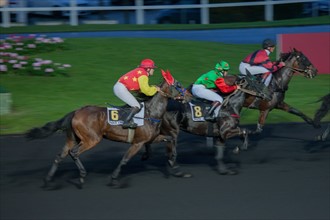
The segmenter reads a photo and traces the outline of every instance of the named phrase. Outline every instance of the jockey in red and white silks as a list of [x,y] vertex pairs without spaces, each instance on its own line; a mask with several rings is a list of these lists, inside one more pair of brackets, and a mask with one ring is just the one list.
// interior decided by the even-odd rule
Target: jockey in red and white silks
[[274,51],[275,47],[275,42],[270,39],[265,39],[262,44],[262,49],[256,51],[250,54],[241,62],[239,66],[239,70],[241,74],[246,75],[246,70],[247,70],[253,75],[259,74],[263,74],[263,81],[266,86],[268,86],[272,78],[272,73],[276,71],[282,67],[286,65],[285,64],[284,62],[277,63],[270,60],[269,55]]

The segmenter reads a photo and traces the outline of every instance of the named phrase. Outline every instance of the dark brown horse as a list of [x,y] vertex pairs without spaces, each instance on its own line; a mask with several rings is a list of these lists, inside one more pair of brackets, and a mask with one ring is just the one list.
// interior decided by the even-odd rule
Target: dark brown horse
[[[300,111],[291,106],[284,101],[286,91],[288,90],[288,86],[294,74],[297,73],[302,75],[307,78],[314,78],[317,74],[317,70],[305,55],[300,51],[294,49],[290,52],[281,54],[279,59],[285,62],[286,66],[277,71],[278,72],[273,73],[273,77],[271,82],[269,88],[272,98],[270,101],[265,100],[261,100],[257,105],[251,108],[259,110],[259,117],[257,126],[256,133],[261,133],[267,117],[270,111],[274,109],[278,109],[299,116],[309,124],[314,125],[314,121],[309,117]],[[244,105],[244,107],[250,108],[255,99],[255,96],[247,95]]]
[[[168,99],[177,97],[183,89],[180,84],[169,73],[162,70],[164,81],[160,86],[161,91],[145,102],[145,112],[144,125],[140,126],[133,130],[135,134],[132,140],[128,141],[131,129],[124,129],[119,125],[110,125],[108,122],[106,107],[90,106],[86,106],[69,113],[61,119],[57,121],[50,122],[39,128],[34,128],[27,132],[26,137],[29,139],[44,138],[49,136],[58,130],[62,130],[66,131],[66,142],[64,147],[55,160],[45,179],[45,186],[49,185],[49,183],[53,178],[56,171],[62,160],[69,154],[74,161],[80,172],[78,187],[82,187],[87,172],[78,156],[84,152],[94,147],[104,138],[118,142],[130,142],[131,145],[125,154],[117,167],[113,172],[110,178],[110,185],[119,186],[119,175],[123,166],[146,144],[150,143],[159,135],[160,129],[160,123],[166,110]],[[173,152],[177,152],[174,148],[168,149],[169,161],[171,161]],[[174,164],[170,162],[168,164]]]
[[[180,130],[193,134],[208,137],[212,137],[214,140],[214,146],[217,152],[215,158],[217,162],[217,169],[220,174],[236,174],[238,171],[229,169],[224,162],[224,157],[225,143],[227,139],[238,136],[247,141],[249,130],[239,127],[239,115],[244,103],[246,92],[252,95],[256,95],[263,98],[265,95],[252,90],[256,88],[256,85],[250,86],[245,79],[239,79],[238,83],[242,89],[237,90],[226,98],[219,111],[215,122],[211,122],[203,120],[202,117],[207,110],[203,109],[205,105],[203,101],[192,98],[188,103],[184,103],[176,101],[169,101],[168,110],[165,114],[161,126],[161,134],[165,136],[163,139],[167,137],[173,137],[169,140],[167,140],[167,145],[169,149],[176,149],[177,140]],[[150,153],[150,145],[146,144],[146,152],[143,156],[144,160],[148,158]],[[246,150],[248,142],[244,142],[242,148]],[[172,162],[176,162],[176,154],[172,154],[173,157]],[[161,135],[156,140],[162,140]],[[173,164],[174,166],[178,168],[178,164]],[[262,90],[262,88],[258,88],[257,90]],[[209,102],[206,106],[210,106]]]

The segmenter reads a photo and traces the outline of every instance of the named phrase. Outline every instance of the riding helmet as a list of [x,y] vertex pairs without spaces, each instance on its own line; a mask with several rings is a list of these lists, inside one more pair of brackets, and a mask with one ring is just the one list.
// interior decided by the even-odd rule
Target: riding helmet
[[223,71],[228,71],[230,69],[230,65],[225,61],[221,61],[215,65],[215,69],[216,69],[222,72]]
[[274,41],[270,39],[265,39],[262,43],[262,48],[265,49],[269,47],[275,47],[275,45],[276,45]]
[[145,68],[145,69],[149,68],[153,69],[158,67],[156,66],[155,65],[155,64],[153,60],[149,59],[146,59],[142,60],[139,66],[140,67]]

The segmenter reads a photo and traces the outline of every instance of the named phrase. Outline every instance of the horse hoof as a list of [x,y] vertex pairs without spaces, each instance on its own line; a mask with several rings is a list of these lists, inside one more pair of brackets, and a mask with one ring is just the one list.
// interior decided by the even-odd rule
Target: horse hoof
[[141,157],[141,160],[144,161],[148,160],[149,159],[149,155],[145,154],[144,153]]
[[61,185],[57,184],[51,181],[46,180],[42,181],[45,183],[40,187],[43,188],[45,190],[57,190],[61,188]]
[[173,176],[183,178],[191,178],[193,175],[189,173],[185,173],[180,171],[181,172],[173,173]]
[[110,180],[108,184],[107,185],[113,188],[121,188],[120,181],[119,180],[114,178],[110,178]]
[[68,183],[72,184],[79,189],[82,189],[83,187],[84,180],[80,178],[78,180],[74,179],[68,180]]
[[240,153],[240,149],[237,145],[233,150],[234,155],[235,154],[239,154]]
[[238,173],[238,171],[237,170],[225,169],[227,170],[221,169],[222,170],[219,169],[218,171],[220,175],[237,175]]

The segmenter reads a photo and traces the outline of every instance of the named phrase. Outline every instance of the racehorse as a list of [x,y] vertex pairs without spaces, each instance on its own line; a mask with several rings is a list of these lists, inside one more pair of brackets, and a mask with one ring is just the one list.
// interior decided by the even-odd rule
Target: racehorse
[[[319,128],[321,127],[320,123],[322,119],[323,118],[329,113],[330,107],[330,93],[317,100],[319,101],[316,102],[322,101],[320,108],[317,110],[314,116],[314,123],[317,128]],[[319,135],[315,138],[318,141],[325,141],[327,138],[330,132],[330,123],[328,123],[326,130],[325,130]]]
[[[124,129],[119,125],[109,125],[107,118],[107,107],[89,106],[85,106],[69,113],[65,116],[57,121],[49,122],[42,127],[30,129],[26,134],[27,139],[46,138],[58,130],[62,130],[66,131],[66,143],[62,150],[56,157],[47,175],[44,180],[45,187],[49,186],[60,163],[69,154],[75,163],[79,170],[80,177],[77,186],[82,188],[87,173],[79,157],[84,152],[96,146],[103,138],[118,142],[130,142],[131,145],[124,155],[119,164],[110,177],[109,185],[117,187],[120,186],[119,175],[123,166],[146,144],[151,142],[159,135],[160,129],[160,123],[166,110],[169,98],[175,98],[182,94],[183,88],[180,83],[173,78],[169,71],[162,71],[162,75],[164,80],[160,86],[160,91],[144,103],[145,111],[144,124],[133,130],[135,134],[131,141],[128,140],[130,129]],[[169,164],[173,164],[171,161],[173,152],[177,152],[174,148],[168,149],[169,155]]]
[[[272,98],[270,101],[263,99],[258,102],[254,102],[256,96],[247,95],[245,100],[244,107],[251,108],[259,110],[259,117],[255,133],[261,133],[267,117],[270,111],[274,109],[278,109],[299,116],[309,124],[315,126],[313,120],[305,114],[284,102],[285,93],[288,89],[288,85],[293,77],[294,73],[298,73],[302,75],[307,78],[314,78],[317,74],[317,70],[309,60],[302,52],[294,48],[290,52],[286,53],[282,53],[280,56],[280,60],[285,62],[286,65],[277,71],[273,73],[273,77],[271,82],[269,86],[270,94]],[[251,103],[257,103],[256,105],[251,107]]]
[[[235,91],[226,98],[219,111],[215,122],[205,121],[202,117],[207,109],[203,110],[205,103],[209,106],[210,105],[209,101],[202,101],[193,97],[188,102],[170,101],[168,106],[168,110],[165,114],[161,126],[161,134],[167,137],[172,137],[171,139],[166,141],[169,149],[176,149],[177,140],[180,130],[197,135],[209,137],[213,137],[216,150],[217,171],[221,174],[228,174],[232,175],[237,173],[237,171],[229,169],[224,162],[224,157],[225,143],[227,139],[238,136],[245,140],[242,149],[247,149],[247,139],[249,131],[246,129],[239,127],[239,115],[245,100],[245,94],[255,95],[262,98],[266,98],[263,94],[256,91],[248,90],[254,88],[255,89],[256,85],[250,87],[247,81],[244,79],[238,79],[238,84],[240,85],[241,89]],[[151,146],[147,143],[145,155],[143,155],[143,159],[147,159],[151,151]],[[160,141],[167,138],[160,136],[154,141]],[[176,162],[176,154],[173,154],[174,157],[172,162]],[[262,90],[262,88],[258,88],[257,90]],[[178,164],[174,166],[178,168]]]

